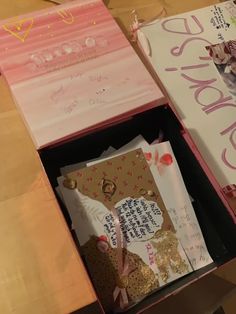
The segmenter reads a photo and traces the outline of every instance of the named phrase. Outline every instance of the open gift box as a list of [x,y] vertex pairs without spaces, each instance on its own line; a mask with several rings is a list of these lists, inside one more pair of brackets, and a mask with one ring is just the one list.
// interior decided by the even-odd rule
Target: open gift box
[[[97,157],[106,149],[111,145],[117,149],[141,133],[147,141],[151,142],[155,140],[160,130],[164,133],[164,140],[170,141],[172,147],[180,168],[188,191],[194,201],[193,205],[201,228],[210,254],[215,263],[213,263],[168,285],[145,299],[139,304],[127,312],[135,314],[151,304],[158,302],[167,296],[172,294],[220,266],[236,256],[235,238],[236,234],[236,230],[234,222],[230,214],[215,191],[208,178],[190,148],[183,135],[185,132],[171,109],[167,106],[161,106],[133,116],[129,120],[107,128],[84,136],[75,140],[55,147],[42,149],[39,153],[43,164],[50,181],[53,188],[58,184],[56,179],[60,174],[60,168],[67,164],[71,164]],[[71,222],[65,207],[61,204],[62,210],[69,225],[71,228]]]
[[[136,136],[142,134],[147,141],[151,142],[156,139],[160,130],[164,135],[164,140],[170,141],[182,173],[187,189],[193,200],[193,204],[210,253],[214,261],[211,265],[194,272],[170,284],[142,301],[127,313],[134,313],[141,312],[145,307],[157,302],[180,289],[235,257],[235,248],[234,241],[236,233],[233,217],[219,197],[201,166],[205,166],[188,134],[183,128],[169,106],[162,106],[166,101],[160,91],[152,81],[120,32],[107,13],[103,15],[104,8],[99,1],[89,1],[85,0],[85,7],[78,7],[78,0],[62,7],[34,16],[28,15],[18,21],[17,26],[15,21],[4,21],[1,35],[5,40],[1,63],[1,68],[10,86],[17,103],[21,109],[37,148],[45,170],[53,188],[55,188],[60,167],[72,163],[85,160],[99,156],[103,150],[111,145],[118,148],[125,144]],[[129,70],[132,76],[126,75],[119,77],[113,75],[112,79],[117,81],[116,90],[111,90],[108,81],[112,67],[104,70],[107,59],[102,59],[100,74],[96,69],[96,60],[103,57],[104,49],[108,55],[122,51],[117,57],[109,59],[110,65],[116,63],[116,74],[121,72],[121,66],[128,67],[132,60]],[[85,10],[87,14],[93,13],[89,4],[95,7],[96,19],[87,17],[82,22],[89,21],[90,36],[84,36],[74,24],[74,18],[81,14],[80,10]],[[75,97],[89,84],[89,104],[92,109],[79,112],[78,108],[88,104]],[[109,33],[108,39],[92,30],[99,26],[110,22],[114,33]],[[42,50],[40,41],[43,37],[42,28],[48,30],[51,39],[49,48],[49,38],[44,38],[46,46]],[[39,27],[33,30],[37,40],[33,40],[33,46],[28,45],[29,34],[34,25]],[[65,81],[71,80],[69,86],[65,86],[64,77],[58,70],[68,67]],[[47,21],[50,14],[56,14],[56,24]],[[63,205],[61,207],[70,228],[71,221]],[[65,31],[67,25],[71,25],[74,34]],[[62,33],[62,38],[58,49],[58,33]],[[116,94],[116,101],[110,109],[109,105]],[[119,98],[121,90],[125,91],[121,102]],[[107,92],[110,96],[104,100],[101,96]],[[89,68],[85,67],[89,60],[92,64]],[[55,77],[63,84],[55,84]],[[51,103],[45,103],[45,99],[50,99]],[[88,77],[83,81],[85,71]],[[15,56],[20,56],[17,62]],[[67,63],[69,58],[71,68]],[[77,40],[70,40],[74,36]],[[113,38],[120,39],[113,42]]]

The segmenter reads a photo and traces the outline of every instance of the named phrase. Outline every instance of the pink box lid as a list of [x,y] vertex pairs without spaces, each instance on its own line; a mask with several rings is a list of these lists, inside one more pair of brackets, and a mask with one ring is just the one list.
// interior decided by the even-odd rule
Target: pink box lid
[[165,103],[165,98],[106,8],[101,0],[76,0],[49,9],[35,12],[0,22],[0,68],[9,85],[15,100],[22,114],[27,126],[38,149],[63,141],[94,129],[127,117],[134,113]]

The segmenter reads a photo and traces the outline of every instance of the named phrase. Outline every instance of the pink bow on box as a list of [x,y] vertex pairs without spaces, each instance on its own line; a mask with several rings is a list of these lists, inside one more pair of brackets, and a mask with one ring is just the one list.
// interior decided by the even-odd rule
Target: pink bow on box
[[231,198],[236,198],[236,184],[231,184],[226,186],[222,189],[225,195]]
[[153,154],[150,152],[144,153],[144,155],[149,165],[150,166],[154,164],[154,166],[155,164],[160,175],[164,173],[163,172],[166,166],[170,166],[173,162],[173,158],[171,154],[169,153],[164,153],[160,158],[158,152],[156,149],[153,157]]

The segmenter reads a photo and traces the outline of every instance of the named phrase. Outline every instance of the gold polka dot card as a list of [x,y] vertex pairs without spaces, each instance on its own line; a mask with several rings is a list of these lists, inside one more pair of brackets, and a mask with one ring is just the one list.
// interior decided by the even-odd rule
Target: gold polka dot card
[[142,299],[147,295],[164,285],[192,271],[189,261],[177,237],[176,233],[150,169],[142,149],[136,149],[126,153],[73,172],[59,179],[59,183],[62,194],[71,216],[83,253],[95,287],[105,309],[109,310],[117,306],[122,309],[134,304]]
[[[173,151],[169,141],[159,142],[158,140],[150,145],[141,135],[140,135],[117,150],[108,149],[109,158],[103,155],[98,159],[87,162],[87,166],[97,165],[96,163],[121,154],[138,148],[142,149],[162,198],[175,229],[177,236],[181,243],[194,270],[200,269],[212,263],[213,261],[209,253],[199,224],[192,204],[194,201],[190,196],[185,185],[183,178]],[[80,168],[82,164],[76,164],[65,169],[73,169],[69,172],[74,171],[75,167]]]

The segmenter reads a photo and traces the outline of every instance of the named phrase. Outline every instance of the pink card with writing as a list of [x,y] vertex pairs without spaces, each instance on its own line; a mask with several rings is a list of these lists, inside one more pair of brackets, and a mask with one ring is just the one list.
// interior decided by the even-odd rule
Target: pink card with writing
[[[161,80],[180,119],[187,130],[186,139],[193,140],[196,148],[201,154],[208,167],[208,172],[220,196],[224,195],[227,202],[236,215],[236,94],[229,91],[206,48],[213,45],[234,40],[235,36],[236,5],[235,1],[227,1],[223,3],[159,20],[143,25],[139,31],[139,38],[145,38],[141,44],[143,48],[148,47],[145,51],[150,62]],[[224,58],[218,49],[217,58],[219,62],[226,66]],[[233,78],[235,73],[231,73]]]
[[89,130],[124,118],[128,115],[165,103],[164,96],[156,85],[115,22],[101,0],[76,0],[65,4],[0,22],[0,68],[10,87],[16,102],[22,113],[37,148],[41,148],[80,134]]

